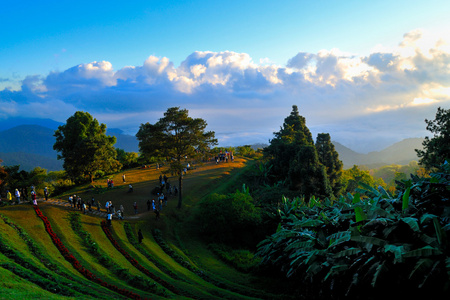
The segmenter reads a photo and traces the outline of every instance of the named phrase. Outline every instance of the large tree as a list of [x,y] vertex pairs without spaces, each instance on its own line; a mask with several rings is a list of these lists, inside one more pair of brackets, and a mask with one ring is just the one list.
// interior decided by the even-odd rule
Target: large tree
[[217,140],[213,131],[205,131],[207,125],[206,121],[200,118],[192,118],[188,116],[188,110],[177,107],[171,107],[164,113],[164,117],[154,124],[146,123],[141,125],[139,130],[136,136],[139,141],[140,152],[147,156],[162,157],[166,158],[169,163],[169,172],[178,174],[179,188],[179,196],[177,208],[181,208],[182,202],[182,186],[183,170],[186,166],[185,162],[185,158],[195,158],[209,150],[211,146],[217,144]]
[[302,194],[308,199],[313,195],[327,197],[331,195],[331,190],[324,165],[319,160],[311,133],[306,125],[306,119],[299,114],[297,106],[293,104],[290,116],[286,117],[280,131],[274,133],[275,137],[270,141],[270,145],[264,149],[264,155],[269,161],[271,168],[271,174],[275,181],[285,182],[291,190],[297,191]]
[[446,160],[450,159],[450,109],[448,110],[439,107],[436,114],[435,120],[424,119],[427,124],[426,129],[434,134],[433,138],[425,137],[423,143],[424,149],[422,150],[416,149],[416,153],[420,159],[419,163],[424,166],[427,170],[431,170],[440,166]]
[[106,136],[106,125],[100,123],[87,112],[77,111],[74,115],[67,119],[66,124],[59,126],[54,135],[56,139],[53,149],[59,152],[57,158],[64,160],[63,166],[70,179],[76,182],[82,182],[87,176],[92,183],[96,172],[110,173],[120,170],[121,165],[116,159],[116,152],[114,146],[116,140],[115,136]]
[[342,177],[343,164],[341,160],[339,159],[339,155],[334,146],[331,140],[329,133],[318,133],[315,146],[318,154],[319,160],[325,167],[328,179],[334,195],[337,196],[340,194],[342,188],[341,175]]

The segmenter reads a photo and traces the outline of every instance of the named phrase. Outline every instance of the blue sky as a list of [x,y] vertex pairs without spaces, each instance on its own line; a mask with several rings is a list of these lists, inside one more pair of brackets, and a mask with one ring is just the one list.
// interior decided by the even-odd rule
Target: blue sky
[[0,118],[4,119],[19,116],[50,118],[63,122],[77,110],[87,111],[109,127],[118,127],[133,135],[142,122],[155,122],[169,106],[180,106],[189,110],[193,116],[205,118],[222,145],[261,142],[267,142],[278,129],[294,103],[298,106],[313,134],[329,132],[333,139],[361,152],[379,149],[404,138],[426,135],[424,118],[433,118],[438,106],[448,108],[450,81],[449,83],[450,2],[432,1],[163,1],[3,1],[0,18]]

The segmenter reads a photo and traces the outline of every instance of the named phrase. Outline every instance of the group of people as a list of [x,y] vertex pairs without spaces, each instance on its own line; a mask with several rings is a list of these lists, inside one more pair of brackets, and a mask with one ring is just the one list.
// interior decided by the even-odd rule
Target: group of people
[[[8,203],[15,204],[19,204],[22,202],[28,202],[28,189],[25,187],[21,188],[18,188],[14,189],[14,193],[12,194],[8,189],[6,192],[6,199]],[[31,200],[33,205],[37,205],[37,195],[35,187],[32,184],[30,193],[31,197]],[[48,200],[49,195],[49,191],[47,187],[45,187],[44,190],[43,195],[44,193],[45,200]],[[14,199],[15,201],[12,200]]]
[[220,162],[227,162],[227,164],[229,160],[234,161],[234,156],[232,152],[228,152],[228,151],[224,153],[219,153],[218,156],[215,157],[215,161],[217,165]]

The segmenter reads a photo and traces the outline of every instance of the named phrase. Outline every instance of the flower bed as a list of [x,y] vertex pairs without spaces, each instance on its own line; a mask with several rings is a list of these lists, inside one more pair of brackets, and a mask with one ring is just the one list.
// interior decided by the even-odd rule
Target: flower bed
[[175,286],[165,281],[151,272],[140,264],[125,251],[117,242],[112,235],[111,231],[110,231],[106,221],[102,219],[101,226],[102,228],[108,238],[116,249],[134,266],[139,270],[172,292],[179,295],[180,293]]
[[59,238],[53,231],[50,223],[46,217],[42,213],[37,205],[35,205],[34,208],[37,215],[44,223],[45,228],[50,237],[57,248],[60,252],[63,257],[80,273],[86,278],[111,290],[132,299],[142,299],[139,295],[135,293],[118,287],[114,285],[108,283],[99,278],[94,274],[82,266],[79,262],[69,251],[64,245]]

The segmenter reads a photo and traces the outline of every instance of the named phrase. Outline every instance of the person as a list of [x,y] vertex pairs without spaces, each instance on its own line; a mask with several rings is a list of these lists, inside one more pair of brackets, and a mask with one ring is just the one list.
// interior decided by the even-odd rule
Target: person
[[116,213],[118,219],[123,220],[123,217],[121,209],[120,211],[119,209]]
[[73,199],[71,195],[70,195],[68,199],[68,204],[69,202],[70,207],[72,207],[72,203]]
[[105,207],[108,213],[109,211],[109,201],[106,201],[105,206]]
[[107,217],[107,225],[110,226],[111,226],[112,217],[112,213],[108,212]]
[[155,211],[156,210],[155,201],[153,198],[152,203],[152,210]]
[[119,208],[123,217],[124,214],[124,208],[122,204],[121,204]]
[[129,188],[128,192],[131,193],[129,192],[133,192],[133,188],[131,184],[129,184]]
[[21,203],[20,202],[20,193],[18,189],[15,189],[15,195],[17,204]]
[[125,174],[122,175],[123,183],[127,182],[126,181],[125,178]]
[[9,190],[8,191],[7,189],[6,198],[8,202],[12,202],[12,196]]
[[83,200],[82,207],[83,213],[86,214],[86,202],[85,204]]
[[138,236],[139,244],[141,244],[143,239],[144,238],[142,233],[140,228],[138,231]]
[[134,202],[133,206],[135,211],[135,215],[136,214],[138,213],[137,202]]
[[33,204],[34,205],[36,206],[37,204],[37,200],[36,193],[33,191],[31,191],[31,196]]
[[45,200],[48,201],[48,196],[49,194],[47,186],[46,188],[45,186],[44,191]]

